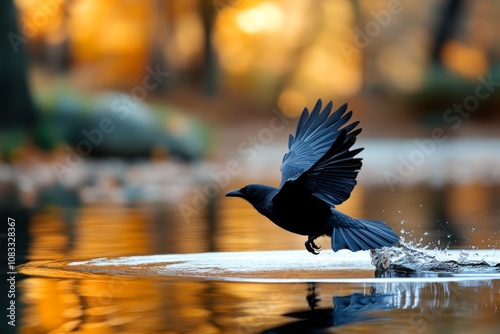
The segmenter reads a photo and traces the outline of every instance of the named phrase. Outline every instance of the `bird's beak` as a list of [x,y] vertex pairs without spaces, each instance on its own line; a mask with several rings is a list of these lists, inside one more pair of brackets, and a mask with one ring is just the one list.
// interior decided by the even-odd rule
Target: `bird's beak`
[[228,193],[225,194],[226,197],[243,197],[243,193],[238,189],[237,190],[233,190],[228,192]]

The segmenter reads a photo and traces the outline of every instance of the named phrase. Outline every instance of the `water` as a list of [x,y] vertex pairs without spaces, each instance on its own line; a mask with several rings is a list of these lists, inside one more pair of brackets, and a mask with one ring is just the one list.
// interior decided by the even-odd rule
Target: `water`
[[[408,247],[424,252],[425,256],[405,251],[411,260],[394,251],[391,260],[394,264],[405,265],[399,272],[376,277],[369,252],[331,252],[328,237],[317,240],[323,250],[317,257],[304,250],[304,237],[291,234],[273,225],[242,200],[221,198],[199,203],[194,189],[203,189],[204,183],[189,183],[179,176],[180,184],[170,184],[169,191],[158,196],[157,189],[150,184],[146,187],[151,195],[149,200],[123,200],[122,187],[110,177],[110,173],[100,186],[86,187],[75,197],[72,190],[50,189],[37,195],[44,205],[11,207],[9,213],[19,225],[19,253],[31,261],[19,267],[16,290],[17,324],[15,328],[2,323],[1,332],[75,333],[298,333],[347,332],[364,333],[376,330],[386,333],[497,333],[500,326],[500,284],[498,268],[498,228],[500,221],[500,188],[497,184],[464,183],[436,185],[414,184],[392,191],[385,185],[358,186],[349,200],[338,209],[353,216],[384,220],[400,233]],[[424,263],[455,261],[459,267],[415,267],[415,256]],[[246,184],[249,180],[232,180],[227,190]],[[26,192],[20,202],[29,204],[32,200]],[[182,204],[187,204],[192,211],[183,211]],[[483,260],[489,267],[476,267]],[[276,180],[261,180],[270,184]]]
[[[366,332],[381,331],[391,333],[497,333],[500,325],[499,309],[500,299],[500,254],[496,251],[484,251],[474,254],[492,265],[490,272],[465,271],[458,273],[445,272],[416,274],[411,277],[375,278],[369,252],[351,253],[345,250],[334,254],[323,253],[317,256],[300,251],[225,252],[104,258],[82,261],[43,261],[27,265],[23,270],[30,277],[21,282],[26,304],[25,329],[49,328],[55,332],[158,333],[278,333]],[[442,256],[457,256],[456,251]]]

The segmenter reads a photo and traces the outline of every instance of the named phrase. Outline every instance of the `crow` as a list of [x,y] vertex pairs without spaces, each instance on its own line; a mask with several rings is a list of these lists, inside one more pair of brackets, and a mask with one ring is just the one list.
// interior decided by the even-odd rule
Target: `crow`
[[361,158],[354,158],[363,148],[351,149],[362,129],[357,128],[359,121],[344,125],[352,118],[352,111],[347,112],[347,102],[331,114],[333,104],[331,100],[321,112],[322,102],[319,98],[311,113],[305,107],[298,122],[295,137],[290,134],[288,144],[289,152],[284,155],[281,167],[282,178],[279,188],[261,184],[251,184],[239,189],[228,192],[225,196],[244,198],[260,213],[285,230],[308,237],[305,246],[308,251],[316,255],[321,251],[314,241],[321,236],[330,236],[333,251],[348,249],[352,251],[375,249],[395,244],[398,240],[398,235],[382,221],[353,218],[336,210],[335,206],[340,204],[349,198],[351,192],[357,183],[356,178],[362,165]]

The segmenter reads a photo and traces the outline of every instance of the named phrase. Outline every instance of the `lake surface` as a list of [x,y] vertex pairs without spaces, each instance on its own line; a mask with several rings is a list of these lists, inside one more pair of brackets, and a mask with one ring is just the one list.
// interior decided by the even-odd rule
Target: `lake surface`
[[376,329],[392,333],[498,333],[500,293],[500,254],[496,250],[460,252],[461,257],[474,256],[487,259],[491,266],[485,271],[464,270],[459,272],[416,273],[407,277],[374,278],[369,253],[342,251],[334,254],[327,252],[317,256],[300,251],[223,252],[105,258],[83,261],[43,261],[27,264],[22,271],[30,276],[21,283],[25,301],[24,328],[39,331],[43,329],[53,332],[158,333],[277,333],[372,332]]
[[[1,325],[1,333],[305,333],[341,332],[370,333],[376,331],[389,333],[498,333],[500,326],[500,274],[496,265],[486,271],[473,269],[461,272],[414,273],[406,277],[375,278],[368,253],[332,252],[327,237],[318,240],[323,250],[317,257],[305,251],[303,237],[283,231],[258,214],[245,201],[220,197],[224,191],[244,185],[248,180],[234,179],[214,197],[197,196],[207,183],[183,183],[182,171],[178,171],[178,182],[159,193],[152,185],[147,196],[133,198],[135,187],[115,181],[112,172],[84,188],[46,187],[37,194],[37,205],[26,205],[35,201],[25,194],[13,202],[6,214],[17,221],[18,263],[24,258],[30,261],[19,267],[16,279],[16,327],[9,326],[5,320]],[[498,261],[500,214],[500,185],[474,182],[431,184],[418,183],[399,187],[394,192],[385,184],[361,183],[340,210],[353,216],[387,221],[403,238],[405,242],[431,251],[437,248],[463,251],[465,261],[472,263],[489,251],[491,263]],[[186,259],[181,256],[202,256],[196,262],[186,265],[180,274],[173,275],[164,257],[157,264],[131,261],[136,255],[150,259],[158,254],[182,257],[172,262],[178,266]],[[96,262],[101,257],[108,261],[123,259],[119,266]],[[239,271],[224,274],[224,265],[238,266]],[[260,266],[279,266],[265,271],[253,263],[260,259]],[[199,270],[208,267],[210,272],[215,275],[200,274]],[[261,181],[275,184],[274,175]],[[216,261],[232,255],[225,263]]]

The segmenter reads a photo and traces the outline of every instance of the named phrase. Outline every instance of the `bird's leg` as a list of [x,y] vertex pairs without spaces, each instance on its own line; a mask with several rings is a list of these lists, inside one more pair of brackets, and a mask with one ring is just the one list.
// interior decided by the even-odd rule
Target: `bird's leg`
[[306,299],[311,310],[314,310],[317,306],[318,308],[319,301],[321,301],[320,297],[319,299],[319,294],[317,294],[316,289],[316,283],[312,282],[314,283],[309,283],[308,292],[309,290],[308,296],[307,294]]
[[316,235],[314,236],[309,236],[308,240],[305,242],[305,246],[307,250],[311,253],[315,255],[317,255],[320,253],[321,247],[316,245],[313,241],[321,235]]

